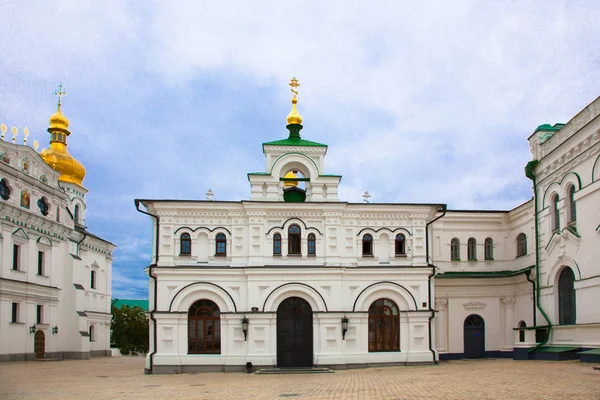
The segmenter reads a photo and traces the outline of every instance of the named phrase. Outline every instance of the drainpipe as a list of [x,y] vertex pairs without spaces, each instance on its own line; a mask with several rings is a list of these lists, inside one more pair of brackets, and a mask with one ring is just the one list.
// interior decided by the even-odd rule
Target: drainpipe
[[[530,276],[531,274],[531,270],[524,272],[526,278],[532,285],[532,293],[536,294],[536,286],[535,281],[532,280]],[[532,303],[533,311],[533,327],[537,325],[536,319],[537,320],[536,306],[535,301]]]
[[152,310],[150,310],[150,318],[153,322],[153,349],[149,356],[149,369],[146,374],[152,374],[153,370],[153,360],[154,356],[157,352],[157,321],[154,314],[155,314],[157,307],[157,278],[153,273],[153,269],[156,265],[158,261],[158,253],[160,237],[159,234],[159,228],[160,220],[158,215],[152,214],[139,208],[140,200],[136,199],[133,201],[135,202],[136,210],[141,213],[148,215],[156,220],[156,244],[154,258],[155,262],[149,265],[149,275],[154,281],[154,302]]
[[[535,245],[535,250],[536,260],[535,264],[536,274],[536,289],[535,304],[546,321],[548,325],[548,329],[546,337],[543,341],[537,344],[536,346],[529,350],[530,353],[545,345],[549,340],[552,327],[552,324],[541,304],[540,299],[540,272],[539,235],[538,212],[538,196],[536,176],[534,170],[539,161],[537,160],[532,160],[525,166],[525,175],[533,181],[534,201]],[[535,319],[535,312],[534,317]]]
[[445,216],[447,210],[447,206],[445,205],[440,206],[437,212],[442,212],[442,214],[426,224],[426,259],[427,263],[431,268],[431,272],[428,276],[428,302],[430,315],[429,320],[428,330],[429,336],[429,349],[432,354],[433,361],[436,365],[438,363],[435,356],[435,351],[433,350],[432,337],[432,321],[435,315],[435,311],[432,305],[431,280],[436,274],[436,266],[429,263],[429,226],[444,216]]

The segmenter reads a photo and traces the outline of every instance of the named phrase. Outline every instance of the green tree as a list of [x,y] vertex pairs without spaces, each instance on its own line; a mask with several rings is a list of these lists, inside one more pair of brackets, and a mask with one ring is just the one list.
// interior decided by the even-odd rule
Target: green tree
[[111,325],[111,347],[119,348],[123,355],[143,353],[147,353],[149,348],[149,327],[148,320],[144,311],[141,307],[137,306],[132,307],[125,305],[120,308],[118,308],[113,305],[111,310],[112,314]]

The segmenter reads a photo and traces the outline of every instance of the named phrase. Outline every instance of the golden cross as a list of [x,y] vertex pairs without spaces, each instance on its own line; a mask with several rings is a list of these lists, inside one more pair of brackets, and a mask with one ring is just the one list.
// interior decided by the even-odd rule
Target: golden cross
[[295,94],[294,95],[295,98],[298,93],[298,91],[294,89],[300,86],[300,85],[295,77],[293,77],[289,85],[291,87],[291,91]]
[[62,96],[66,94],[66,91],[63,91],[63,86],[62,82],[61,82],[58,87],[58,91],[57,89],[53,94],[58,96],[58,100],[57,105],[59,112],[62,104]]

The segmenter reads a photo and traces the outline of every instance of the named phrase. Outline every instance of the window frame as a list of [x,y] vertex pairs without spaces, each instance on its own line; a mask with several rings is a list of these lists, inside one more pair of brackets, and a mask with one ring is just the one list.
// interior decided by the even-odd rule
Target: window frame
[[280,233],[275,233],[273,236],[273,255],[280,256],[282,255],[282,237]]
[[215,256],[221,257],[225,257],[227,254],[227,238],[225,234],[221,232],[222,233],[218,233],[215,237]]
[[93,289],[97,289],[97,276],[96,271],[92,269],[90,272],[90,288]]
[[494,251],[493,245],[494,247],[493,239],[489,237],[485,239],[484,244],[484,258],[487,262],[488,261],[494,260]]
[[451,261],[460,261],[460,239],[459,239],[455,237],[451,239],[450,246],[450,257]]
[[526,256],[528,251],[527,246],[527,236],[524,232],[520,232],[516,239],[517,245],[517,253],[516,257],[518,258],[519,257]]
[[551,198],[552,212],[552,232],[560,230],[560,213],[559,209],[558,204],[560,200],[559,196],[556,192]]
[[96,341],[95,334],[96,334],[94,325],[92,324],[91,323],[88,329],[89,341],[90,342],[94,342]]
[[6,201],[10,199],[10,194],[11,196],[12,191],[8,182],[5,178],[1,178],[3,179],[0,179],[0,197],[4,200]]
[[576,325],[577,316],[576,307],[576,292],[574,282],[575,284],[576,278],[574,272],[570,267],[566,266],[562,270],[558,276],[557,287],[558,285],[558,303],[559,325]]
[[570,185],[567,191],[568,209],[568,224],[575,224],[576,222],[576,203],[574,197],[575,191],[575,185]]
[[468,261],[477,261],[477,242],[475,238],[474,237],[470,237],[467,242],[467,257]]
[[20,309],[20,303],[16,302],[12,302],[11,305],[11,323],[20,323],[20,317],[19,313]]
[[[302,250],[301,242],[302,244],[301,235],[301,229],[299,225],[293,224],[288,227],[288,255],[301,255]],[[297,228],[297,233],[296,231],[292,232],[293,228]]]
[[[187,354],[222,354],[221,343],[221,312],[217,304],[213,301],[209,299],[199,299],[192,304],[188,310],[187,317]],[[200,352],[199,344],[202,340],[204,337],[202,348]],[[202,326],[202,335],[199,335],[199,326]],[[191,351],[193,343],[195,351]],[[192,339],[191,332],[195,333]],[[207,340],[210,335],[212,340]],[[192,321],[195,321],[192,328]],[[202,321],[201,325],[198,321]],[[211,326],[214,329],[210,330]],[[192,315],[193,310],[195,314]]]
[[405,235],[401,234],[397,234],[395,237],[395,255],[398,256],[404,256],[407,254],[406,251],[406,239]]
[[367,337],[369,353],[388,352],[400,352],[400,309],[394,301],[388,298],[379,298],[371,303],[368,312],[368,333]]
[[21,271],[21,267],[20,269],[21,263],[21,245],[19,244],[13,243],[13,250],[12,265],[11,270],[16,271]]
[[307,237],[307,254],[310,256],[316,256],[316,236],[314,233],[310,233]]
[[[182,256],[190,256],[192,252],[192,249],[191,236],[188,232],[184,232],[179,236],[180,242],[180,250],[179,255]],[[187,249],[183,248],[187,245]]]
[[370,257],[374,256],[373,251],[373,237],[371,234],[367,233],[362,236],[361,242],[362,244],[362,256],[365,257]]
[[37,269],[37,275],[40,276],[46,276],[45,273],[45,252],[41,250],[38,250]]
[[36,307],[36,324],[43,324],[43,305],[37,304]]

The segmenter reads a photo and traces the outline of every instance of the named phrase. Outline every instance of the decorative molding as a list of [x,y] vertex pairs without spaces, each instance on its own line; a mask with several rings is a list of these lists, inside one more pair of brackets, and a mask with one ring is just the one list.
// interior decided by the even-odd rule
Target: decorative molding
[[436,298],[435,301],[435,307],[437,310],[441,310],[445,309],[448,303],[448,298]]
[[507,307],[513,307],[516,302],[516,296],[508,296],[504,297],[501,297],[501,300],[503,304]]
[[484,309],[486,306],[486,304],[478,301],[471,301],[467,303],[464,303],[463,305],[466,310],[475,310]]

